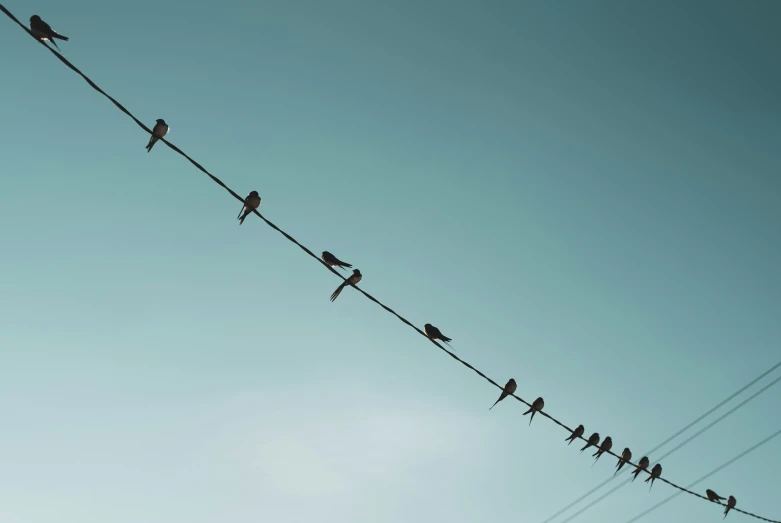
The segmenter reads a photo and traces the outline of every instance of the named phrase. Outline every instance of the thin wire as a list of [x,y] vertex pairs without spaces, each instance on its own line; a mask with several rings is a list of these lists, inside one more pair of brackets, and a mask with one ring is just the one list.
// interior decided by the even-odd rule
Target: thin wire
[[[728,466],[760,447],[779,435],[781,435],[781,429],[766,438],[718,467],[690,484],[686,488],[691,488],[717,473]],[[679,491],[629,520],[625,523],[633,523],[643,517],[659,508],[676,497],[682,494],[683,492]]]
[[[64,64],[79,75],[94,89],[106,97],[118,108],[149,134],[153,134],[151,130],[126,109],[123,105],[105,92],[99,86],[61,55],[33,36],[29,29],[21,22],[0,3],[0,9],[35,40],[55,56]],[[356,290],[413,329],[455,360],[470,369],[497,388],[503,391],[503,387],[479,370],[427,336],[424,332],[392,309],[355,285],[352,285]],[[267,219],[254,208],[253,213],[259,217],[267,224],[324,266],[341,279],[346,282],[347,279],[325,263],[310,250],[296,240]],[[179,148],[163,138],[160,138],[167,146],[185,158],[198,169],[208,176],[243,204],[244,199]],[[543,411],[537,413],[571,433],[572,429]],[[685,489],[663,478],[658,479],[673,487],[699,497],[707,499],[703,496]],[[732,509],[771,523],[781,523],[781,521],[772,520],[737,509]],[[512,394],[513,398],[529,407],[533,406],[518,395]],[[605,452],[617,458],[621,457],[611,451]],[[635,466],[632,462],[627,462],[628,465]],[[582,436],[580,440],[587,441]]]
[[[712,422],[707,425],[699,431],[654,461],[658,462],[671,455],[681,448],[748,403],[781,380],[781,375],[775,379]],[[584,507],[561,522],[562,523],[567,523],[603,500],[622,487],[631,482],[628,478],[626,481],[620,484]],[[707,498],[702,495],[674,485],[680,489],[707,500]],[[658,479],[669,484],[670,482],[660,477]],[[757,516],[759,519],[763,519]]]
[[[652,449],[642,454],[643,456],[651,455],[659,449],[720,408],[779,367],[781,366],[781,361],[780,361],[731,395],[662,442]],[[624,469],[617,475],[612,476],[560,510],[548,518],[542,523],[548,523],[606,485],[616,479],[622,476],[629,469]]]

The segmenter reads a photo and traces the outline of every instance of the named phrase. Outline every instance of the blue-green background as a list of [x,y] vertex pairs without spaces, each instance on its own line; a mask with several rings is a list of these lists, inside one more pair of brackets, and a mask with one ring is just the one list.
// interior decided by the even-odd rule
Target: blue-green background
[[[613,438],[616,450],[646,451],[780,359],[781,319],[781,1],[323,1],[223,2],[3,0],[24,23],[35,12],[72,40],[59,45],[72,61],[149,125],[163,117],[172,128],[168,137],[241,194],[258,189],[266,216],[315,251],[329,250],[363,270],[363,287],[419,325],[432,322],[453,338],[457,353],[502,383],[513,376],[524,399],[544,396],[548,413]],[[255,217],[237,226],[238,203],[162,143],[146,154],[147,135],[4,16],[0,18],[0,522],[13,523],[482,522],[504,520],[538,523],[613,473],[612,458],[597,463],[564,444],[565,432],[541,417],[529,427],[519,404],[505,402],[488,412],[498,392],[356,292],[347,289],[333,305],[327,298],[340,281]],[[779,384],[664,462],[664,476],[685,485],[781,427]],[[781,437],[701,485],[738,498],[739,507],[781,519],[778,495]],[[622,523],[675,491],[636,482],[574,521]],[[684,495],[643,520],[705,522],[721,520],[721,509]]]

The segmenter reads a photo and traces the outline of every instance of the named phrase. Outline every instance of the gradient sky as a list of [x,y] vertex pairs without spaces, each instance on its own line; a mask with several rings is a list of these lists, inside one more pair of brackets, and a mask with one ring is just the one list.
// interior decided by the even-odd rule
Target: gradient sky
[[[259,190],[265,215],[314,251],[329,250],[362,270],[364,288],[420,326],[430,321],[452,337],[457,353],[502,383],[514,376],[522,398],[545,397],[547,411],[567,423],[614,437],[615,449],[648,450],[781,359],[781,30],[781,2],[769,0],[521,2],[197,1],[2,0],[22,21],[36,13],[72,40],[59,44],[67,57],[150,126],[161,117],[171,125],[169,138],[240,193]],[[0,53],[3,73],[0,111],[0,522],[9,523],[483,522],[500,520],[539,523],[613,473],[614,459],[593,460],[563,443],[567,433],[542,417],[529,424],[518,402],[504,402],[488,413],[498,391],[349,288],[332,305],[327,299],[340,281],[255,217],[237,225],[238,203],[162,143],[146,154],[148,135],[5,17],[0,15]],[[781,383],[663,462],[665,476],[685,485],[780,428]],[[738,498],[738,506],[779,520],[779,437],[701,485]],[[675,492],[669,486],[634,483],[572,521],[587,523],[623,522]],[[721,509],[682,495],[642,521],[720,522]]]

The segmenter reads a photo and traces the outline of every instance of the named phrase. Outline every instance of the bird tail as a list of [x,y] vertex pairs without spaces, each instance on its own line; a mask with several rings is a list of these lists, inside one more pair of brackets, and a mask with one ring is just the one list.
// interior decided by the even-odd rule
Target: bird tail
[[565,439],[565,441],[569,441],[568,446],[571,445],[571,444],[575,439],[574,435],[571,435],[571,436]]
[[489,409],[490,410],[503,399],[505,398],[504,392]]
[[239,219],[239,223],[240,225],[244,223],[243,222],[248,215],[249,213],[249,211],[248,211]]
[[598,456],[600,453],[600,451],[598,450],[591,456],[593,457]]
[[643,482],[647,482],[651,481],[651,480],[653,477],[654,476],[650,476]]
[[151,152],[151,150],[156,142],[157,141],[157,137],[153,135],[154,136],[150,137],[150,140],[147,146],[146,145],[147,152]]
[[649,487],[649,492],[651,491],[654,481],[652,480]]
[[51,36],[51,37],[60,39],[66,41],[70,40],[69,39],[68,37],[60,34],[56,33],[53,32]]
[[452,339],[448,337],[444,336],[440,336],[442,337],[440,338],[443,342],[447,343],[451,341],[452,341]]
[[532,412],[530,419],[529,425],[530,425],[536,412],[535,410],[534,412]]
[[333,292],[330,298],[330,301],[333,302],[339,295],[347,283],[345,282],[344,282]]
[[530,408],[523,414],[524,416],[530,413],[531,411],[532,413],[532,410],[534,409]]
[[341,262],[340,260],[339,265],[342,268],[350,268],[354,267],[350,264],[345,262]]
[[640,469],[638,468],[631,474],[634,474],[634,479],[633,477],[632,482],[637,478],[640,472]]
[[587,443],[587,445],[583,447],[580,451],[581,453],[587,448],[588,448],[589,445]]
[[54,45],[57,49],[59,52],[60,50],[60,49],[54,40],[54,38],[50,38],[52,37],[48,38],[49,42]]

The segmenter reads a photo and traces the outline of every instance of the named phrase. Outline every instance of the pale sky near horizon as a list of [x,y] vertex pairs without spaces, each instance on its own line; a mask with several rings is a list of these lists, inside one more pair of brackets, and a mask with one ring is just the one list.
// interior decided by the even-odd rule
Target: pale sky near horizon
[[[545,398],[546,410],[566,423],[613,437],[615,451],[628,445],[638,457],[780,360],[781,318],[781,3],[774,1],[574,1],[226,2],[1,0],[23,23],[36,13],[71,40],[59,43],[64,55],[149,126],[162,117],[172,126],[168,138],[242,195],[258,189],[264,215],[317,253],[327,249],[363,271],[362,287],[417,324],[433,323],[452,338],[456,353],[501,383],[513,376],[524,399]],[[499,392],[350,288],[329,304],[339,280],[254,216],[238,226],[239,203],[162,143],[146,154],[147,134],[4,16],[0,16],[3,95],[0,112],[0,523],[486,522],[501,519],[539,523],[613,474],[614,459],[594,460],[565,443],[566,432],[540,416],[529,426],[520,403],[507,401],[488,411]],[[781,428],[779,383],[663,462],[664,476],[684,486]],[[777,520],[781,436],[698,486],[737,497],[739,507]],[[586,523],[624,523],[675,492],[668,485],[636,482],[571,521]],[[721,509],[682,495],[640,521],[721,522]],[[781,374],[781,368],[698,426],[692,433]],[[751,521],[732,513],[726,521]]]

